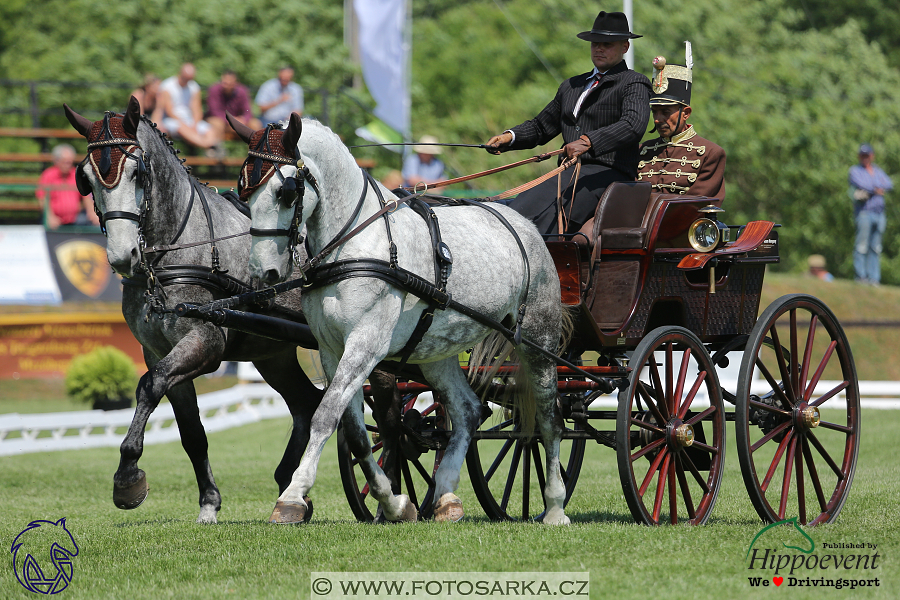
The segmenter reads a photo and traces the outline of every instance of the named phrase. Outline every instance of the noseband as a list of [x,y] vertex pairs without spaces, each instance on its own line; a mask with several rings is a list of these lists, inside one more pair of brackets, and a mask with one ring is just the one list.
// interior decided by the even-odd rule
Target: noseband
[[[143,221],[147,206],[146,199],[149,194],[150,184],[150,176],[149,157],[140,147],[137,140],[123,137],[115,137],[111,130],[110,123],[113,113],[106,112],[103,122],[103,126],[97,139],[87,144],[88,154],[76,169],[76,186],[81,196],[86,196],[94,191],[84,171],[85,165],[89,163],[96,169],[104,186],[110,188],[118,185],[121,175],[115,176],[111,183],[106,181],[113,166],[111,157],[113,148],[120,150],[123,156],[120,161],[130,158],[137,162],[137,187],[144,189],[144,198],[140,207],[140,214],[126,211],[109,211],[101,214],[94,201],[94,210],[100,222],[101,231],[106,235],[106,222],[115,219],[125,219],[134,221],[140,225]],[[92,154],[97,149],[101,150],[99,160],[95,161]],[[132,147],[141,151],[139,155],[128,150]],[[121,164],[116,164],[116,170],[122,169]]]

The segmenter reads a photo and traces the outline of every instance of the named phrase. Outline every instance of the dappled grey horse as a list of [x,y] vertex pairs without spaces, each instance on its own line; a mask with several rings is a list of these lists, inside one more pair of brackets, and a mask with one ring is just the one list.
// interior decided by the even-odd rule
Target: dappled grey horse
[[[200,304],[248,290],[249,211],[236,200],[228,200],[190,176],[169,140],[147,118],[141,117],[138,102],[132,97],[124,116],[110,113],[95,123],[65,107],[69,121],[88,141],[89,154],[78,173],[79,186],[84,194],[93,192],[95,207],[107,236],[107,256],[114,271],[125,277],[122,306],[125,319],[143,349],[148,371],[140,380],[136,393],[137,405],[131,426],[121,446],[121,461],[114,477],[114,501],[117,507],[130,510],[140,505],[149,493],[145,474],[137,465],[142,454],[144,431],[149,417],[164,395],[170,399],[179,428],[182,444],[193,465],[199,489],[200,512],[198,522],[214,522],[222,501],[208,461],[206,433],[201,422],[193,379],[216,370],[222,361],[252,361],[265,380],[283,397],[293,418],[293,426],[284,455],[275,472],[275,480],[284,492],[309,440],[309,422],[324,392],[313,385],[298,363],[296,345],[238,332],[193,319],[178,319],[172,308],[179,303]],[[301,319],[299,293],[283,295],[269,313]]]
[[[546,451],[545,524],[569,523],[563,509],[565,490],[558,465],[561,422],[556,409],[557,373],[552,355],[560,344],[564,315],[557,272],[544,242],[531,223],[507,207],[486,208],[474,205],[432,208],[397,198],[360,168],[338,137],[326,126],[293,114],[286,128],[254,131],[229,118],[238,135],[251,146],[241,174],[242,196],[249,195],[254,234],[249,258],[251,278],[263,287],[290,278],[301,226],[306,225],[312,258],[301,301],[319,345],[322,364],[330,383],[312,422],[310,442],[290,485],[279,497],[271,522],[301,522],[308,509],[303,497],[313,485],[322,448],[340,420],[385,519],[392,521],[415,519],[415,511],[407,495],[392,493],[390,482],[370,452],[363,417],[362,384],[377,363],[387,358],[417,366],[445,403],[452,423],[451,438],[435,477],[434,510],[436,520],[459,520],[464,512],[454,493],[470,439],[481,418],[482,407],[458,362],[458,353],[489,337],[499,342],[483,352],[488,362],[503,343],[517,352],[521,368],[516,401],[526,423],[537,422]],[[505,334],[493,333],[487,320],[497,324]]]

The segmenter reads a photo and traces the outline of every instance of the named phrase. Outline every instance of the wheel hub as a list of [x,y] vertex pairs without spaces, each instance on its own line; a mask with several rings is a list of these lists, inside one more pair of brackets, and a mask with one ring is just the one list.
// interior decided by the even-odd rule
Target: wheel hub
[[689,447],[693,444],[695,435],[693,427],[689,424],[677,418],[673,418],[667,425],[667,443],[672,450]]
[[683,423],[675,429],[675,440],[681,447],[688,447],[692,445],[694,441],[694,431],[692,426],[686,423]]
[[795,421],[799,427],[806,429],[812,429],[818,427],[821,419],[820,413],[817,407],[816,407],[803,403],[799,405],[795,411]]

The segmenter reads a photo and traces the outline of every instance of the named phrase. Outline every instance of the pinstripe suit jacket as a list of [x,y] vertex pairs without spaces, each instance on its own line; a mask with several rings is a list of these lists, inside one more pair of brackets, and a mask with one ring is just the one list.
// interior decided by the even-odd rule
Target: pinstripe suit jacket
[[586,135],[590,138],[592,146],[582,157],[582,163],[604,165],[617,170],[633,179],[637,174],[639,143],[646,130],[650,116],[649,98],[651,85],[647,76],[628,69],[624,60],[607,71],[596,88],[586,98],[576,119],[573,114],[574,107],[592,73],[587,73],[570,78],[561,84],[554,98],[536,117],[512,128],[516,140],[505,149],[528,149],[547,143],[562,132],[564,145]]

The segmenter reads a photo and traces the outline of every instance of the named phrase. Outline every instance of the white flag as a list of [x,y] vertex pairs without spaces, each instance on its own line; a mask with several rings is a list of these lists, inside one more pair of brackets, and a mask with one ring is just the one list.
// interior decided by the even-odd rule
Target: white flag
[[410,103],[407,75],[408,58],[410,50],[405,30],[407,17],[407,0],[354,0],[353,4],[359,25],[358,38],[361,65],[364,79],[368,89],[377,104],[374,114],[392,128],[409,137]]

